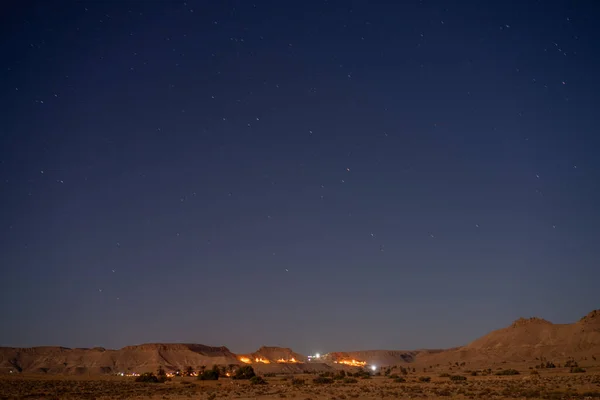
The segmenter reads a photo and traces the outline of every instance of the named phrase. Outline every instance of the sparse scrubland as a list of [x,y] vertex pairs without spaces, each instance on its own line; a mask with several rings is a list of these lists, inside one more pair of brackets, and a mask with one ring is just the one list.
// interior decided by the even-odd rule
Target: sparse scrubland
[[[328,400],[418,398],[428,399],[443,398],[470,399],[578,399],[585,400],[600,399],[600,367],[587,368],[584,373],[572,373],[570,368],[554,369],[534,369],[521,369],[517,375],[509,368],[497,372],[512,371],[507,373],[470,376],[442,372],[432,376],[420,372],[401,376],[394,374],[375,374],[366,379],[350,377],[344,372],[329,374],[271,374],[267,377],[253,374],[250,368],[244,368],[237,379],[221,376],[216,380],[182,376],[164,379],[154,374],[147,374],[143,379],[131,377],[75,377],[25,374],[0,376],[0,399],[80,399],[87,400],[148,399],[204,399],[208,400],[225,399],[286,399],[311,400],[324,399]],[[210,376],[216,374],[215,369],[210,369]],[[368,376],[363,372],[359,372],[357,376]]]

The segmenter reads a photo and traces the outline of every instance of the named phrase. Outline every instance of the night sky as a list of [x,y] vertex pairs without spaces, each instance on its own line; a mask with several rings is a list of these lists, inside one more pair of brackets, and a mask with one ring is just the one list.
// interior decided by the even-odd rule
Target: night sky
[[600,4],[596,1],[418,1],[12,1],[1,13],[0,138],[0,346],[119,347],[147,342],[188,342],[227,346],[234,352],[250,352],[262,345],[282,345],[306,354],[341,350],[441,348],[464,344],[519,317],[539,316],[558,323],[573,322],[600,305],[600,134],[598,120],[600,101]]

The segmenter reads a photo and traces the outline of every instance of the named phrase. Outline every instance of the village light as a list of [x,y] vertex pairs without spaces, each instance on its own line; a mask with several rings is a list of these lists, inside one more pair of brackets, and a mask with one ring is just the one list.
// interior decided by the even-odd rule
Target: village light
[[374,365],[371,366],[372,371],[376,371],[377,367]]

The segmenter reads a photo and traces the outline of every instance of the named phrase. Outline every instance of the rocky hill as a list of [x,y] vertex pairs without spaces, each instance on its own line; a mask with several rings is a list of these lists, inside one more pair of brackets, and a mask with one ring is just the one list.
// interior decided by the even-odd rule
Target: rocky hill
[[6,372],[12,370],[39,373],[89,374],[125,372],[124,373],[156,371],[160,365],[169,370],[183,369],[188,366],[196,368],[202,366],[235,364],[239,363],[237,356],[224,347],[213,347],[196,344],[144,344],[136,346],[128,346],[118,350],[107,350],[102,348],[86,349],[71,349],[62,347],[0,348],[0,371]]
[[190,366],[197,370],[203,366],[252,364],[258,372],[282,372],[295,373],[309,370],[324,371],[356,365],[369,366],[410,365],[414,367],[425,367],[464,363],[470,367],[510,363],[527,363],[531,365],[541,358],[559,363],[572,358],[579,361],[600,359],[600,309],[591,312],[577,322],[570,324],[555,324],[540,318],[520,318],[507,327],[492,332],[462,347],[445,350],[417,350],[413,351],[381,350],[328,353],[317,362],[309,362],[305,356],[287,348],[263,346],[253,353],[235,354],[225,347],[214,347],[197,344],[163,344],[159,343],[128,346],[118,350],[109,350],[102,348],[83,349],[79,348],[51,347],[16,348],[0,346],[0,373],[16,372],[62,374],[96,374],[137,373],[157,370],[159,366],[172,371]]
[[419,354],[416,360],[418,364],[429,365],[463,362],[475,365],[511,363],[531,363],[537,359],[543,358],[557,362],[562,362],[572,358],[579,360],[595,357],[600,358],[600,311],[596,310],[591,312],[577,322],[569,324],[556,324],[540,318],[519,318],[508,327],[496,330],[462,347],[435,354]]

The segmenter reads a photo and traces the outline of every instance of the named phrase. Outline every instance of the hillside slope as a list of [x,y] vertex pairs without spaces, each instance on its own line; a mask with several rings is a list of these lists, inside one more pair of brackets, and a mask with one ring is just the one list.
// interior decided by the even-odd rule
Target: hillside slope
[[570,358],[581,360],[595,356],[600,359],[600,311],[596,310],[591,312],[577,322],[570,324],[555,324],[540,318],[521,318],[515,321],[508,327],[496,330],[462,347],[435,354],[420,353],[416,358],[417,364],[430,365],[463,362],[475,364],[519,363],[532,362],[542,357],[558,362],[563,362]]
[[293,373],[309,370],[324,371],[346,366],[342,361],[356,360],[357,364],[383,366],[408,364],[420,367],[442,366],[463,362],[471,366],[487,366],[506,363],[533,363],[542,358],[561,363],[572,357],[578,361],[600,359],[600,309],[591,312],[577,322],[570,324],[555,324],[539,318],[519,319],[508,327],[496,330],[462,347],[445,350],[417,350],[413,351],[379,350],[327,353],[318,362],[307,362],[307,358],[289,348],[263,346],[253,353],[235,354],[225,347],[214,347],[197,344],[166,344],[156,343],[128,346],[118,350],[109,350],[102,348],[89,349],[57,347],[42,347],[22,348],[0,347],[0,373],[17,372],[65,374],[88,374],[139,373],[158,370],[159,366],[172,371],[190,366],[197,370],[203,366],[251,363],[258,372],[284,372]]

